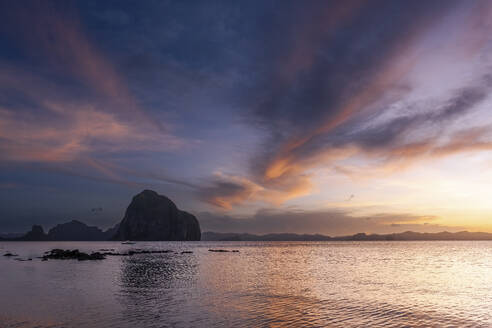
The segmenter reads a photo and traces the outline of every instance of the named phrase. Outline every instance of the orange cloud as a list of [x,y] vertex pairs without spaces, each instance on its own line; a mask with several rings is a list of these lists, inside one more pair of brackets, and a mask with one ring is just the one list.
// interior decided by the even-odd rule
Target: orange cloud
[[491,40],[490,33],[485,33],[482,31],[490,31],[492,27],[492,3],[489,1],[481,1],[473,3],[471,13],[464,22],[463,26],[460,30],[459,41],[458,41],[468,58],[475,55]]
[[[308,150],[305,152],[317,138],[332,132],[336,129],[365,111],[366,113],[378,107],[374,105],[383,100],[387,92],[396,86],[410,73],[422,55],[420,43],[431,29],[429,28],[436,20],[430,16],[405,33],[389,53],[382,54],[386,58],[366,85],[353,94],[334,111],[326,111],[331,114],[319,122],[317,126],[300,134],[296,133],[279,146],[277,153],[267,163],[260,179],[264,185],[278,184],[278,181],[291,179],[299,175],[305,175],[309,170],[317,167],[341,167],[337,162],[346,158],[358,155],[380,158],[376,166],[385,167],[385,170],[397,170],[411,165],[414,161],[426,157],[427,159],[459,152],[490,149],[490,143],[477,140],[477,135],[455,135],[452,140],[446,141],[439,137],[431,137],[420,141],[403,142],[399,146],[388,146],[385,149],[363,149],[361,145],[356,145],[349,142],[340,146],[327,146],[329,149],[323,149],[313,152]],[[491,6],[473,8],[471,16],[489,17]],[[482,50],[485,44],[484,38],[490,39],[481,31],[482,38],[479,38],[470,49],[475,54]],[[476,10],[482,8],[485,12],[480,13]],[[332,155],[336,152],[340,155],[337,158]]]
[[335,162],[323,162],[326,166],[331,166],[335,171],[353,178],[369,178],[377,176],[382,176],[400,171],[410,167],[420,161],[426,161],[462,153],[472,152],[487,151],[492,150],[492,144],[490,131],[490,127],[476,127],[463,130],[456,132],[448,137],[435,137],[429,138],[423,141],[407,143],[390,149],[386,149],[370,150],[362,148],[358,148],[352,155],[374,158],[379,161],[359,167],[355,166],[342,166]]
[[[412,142],[387,149],[368,149],[350,144],[337,148],[331,148],[318,153],[305,159],[298,159],[293,166],[285,162],[277,162],[279,166],[269,172],[270,176],[258,184],[246,178],[235,176],[220,175],[221,188],[219,182],[214,188],[206,189],[204,200],[214,205],[228,210],[243,203],[259,201],[279,205],[288,200],[310,194],[314,188],[311,175],[305,173],[311,169],[325,167],[353,178],[368,178],[385,175],[399,171],[414,165],[417,161],[428,160],[458,153],[492,150],[492,144],[489,127],[480,127],[459,131],[447,138],[432,137],[420,142]],[[362,167],[341,165],[340,160],[361,156],[377,159],[373,164],[366,164]],[[431,218],[425,217],[426,221]]]
[[214,175],[213,179],[208,185],[198,188],[199,197],[206,202],[213,205],[226,210],[230,210],[235,206],[243,204],[246,202],[255,202],[259,201],[272,204],[278,205],[290,199],[309,194],[312,189],[312,185],[308,176],[302,175],[291,176],[287,179],[276,180],[276,184],[262,185],[256,183],[249,179],[244,177],[224,174],[219,172]]
[[490,127],[482,127],[478,128],[473,128],[461,131],[452,136],[448,142],[433,149],[432,154],[434,156],[445,156],[463,152],[471,152],[488,150],[492,150],[492,141],[490,141]]
[[227,210],[248,200],[252,200],[262,188],[262,187],[245,178],[236,176],[228,175],[219,172],[214,175],[214,179],[209,185],[202,188],[198,191],[201,199],[213,205]]
[[36,119],[26,119],[23,115],[12,110],[0,109],[0,148],[3,154],[2,158],[6,160],[21,161],[64,162],[74,160],[81,156],[87,156],[96,152],[112,152],[134,150],[167,150],[179,147],[182,143],[179,139],[169,136],[164,136],[147,131],[144,127],[121,120],[116,115],[101,111],[90,105],[76,105],[52,103],[46,105],[58,113],[58,118],[50,120],[48,124],[42,124]]
[[369,108],[371,104],[379,100],[387,90],[398,83],[406,73],[410,71],[417,59],[417,53],[413,49],[417,38],[424,32],[425,28],[421,27],[418,30],[411,33],[394,48],[392,53],[387,56],[386,63],[372,79],[360,92],[353,95],[337,110],[335,116],[330,116],[323,120],[318,127],[311,131],[300,137],[296,136],[292,138],[281,147],[278,155],[274,158],[265,171],[265,177],[268,179],[277,177],[286,171],[295,166],[295,157],[291,155],[295,150],[305,145],[315,137],[322,134],[326,134],[350,119],[356,114]]
[[68,2],[64,4],[46,1],[24,3],[12,9],[9,33],[24,46],[26,53],[35,53],[46,62],[51,63],[57,74],[61,73],[85,85],[93,93],[87,93],[84,97],[78,96],[68,87],[33,74],[0,64],[0,86],[13,89],[30,102],[31,110],[27,111],[16,108],[0,108],[0,148],[3,152],[3,158],[8,160],[23,161],[64,162],[87,156],[97,151],[112,152],[130,150],[169,150],[183,145],[183,141],[171,134],[168,125],[149,116],[145,110],[140,107],[120,75],[84,32],[84,28],[75,11]]
[[19,38],[24,41],[25,49],[29,52],[35,49],[43,55],[46,61],[53,63],[66,70],[95,91],[120,105],[122,111],[132,112],[138,116],[145,116],[144,112],[137,106],[135,100],[120,76],[115,70],[113,66],[93,44],[85,34],[84,29],[75,9],[68,4],[59,8],[58,4],[48,1],[23,3],[22,6],[12,11],[11,33],[15,33],[15,37]]

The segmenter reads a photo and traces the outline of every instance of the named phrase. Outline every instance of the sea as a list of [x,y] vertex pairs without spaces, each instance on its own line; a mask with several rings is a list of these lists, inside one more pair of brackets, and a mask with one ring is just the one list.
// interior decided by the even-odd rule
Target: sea
[[[114,328],[165,327],[492,327],[492,241],[425,241],[339,242],[138,242],[132,245],[124,245],[119,242],[0,242],[0,328],[95,327]],[[111,256],[99,261],[56,260],[42,261],[37,257],[54,248],[75,249],[86,252],[113,249],[118,253],[133,250],[173,250],[169,253],[126,256]],[[240,252],[211,252],[210,249],[235,250]],[[3,257],[6,252],[16,253],[17,257]]]

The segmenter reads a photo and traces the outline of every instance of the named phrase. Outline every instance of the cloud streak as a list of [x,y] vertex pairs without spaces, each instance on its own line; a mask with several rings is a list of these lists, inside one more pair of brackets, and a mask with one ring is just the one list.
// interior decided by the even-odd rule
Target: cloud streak
[[43,69],[34,68],[30,71],[20,69],[9,63],[3,63],[0,67],[2,74],[0,85],[7,101],[0,104],[0,148],[3,152],[3,159],[11,161],[66,162],[101,153],[129,151],[164,151],[182,146],[184,142],[171,134],[169,125],[153,118],[139,106],[123,79],[116,71],[114,67],[87,37],[75,9],[68,3],[45,1],[33,1],[26,3],[11,3],[3,5],[10,14],[4,24],[9,27],[4,31],[10,39],[16,39],[20,51],[29,57],[35,49],[37,61],[41,61]]
[[[248,90],[248,96],[256,95],[255,102],[247,100],[247,121],[269,132],[271,137],[253,159],[249,183],[258,187],[253,191],[237,192],[233,204],[260,199],[268,202],[283,201],[312,193],[314,170],[323,168],[350,175],[354,172],[399,170],[424,159],[429,160],[466,152],[490,150],[489,122],[461,127],[459,121],[475,113],[478,108],[487,101],[492,86],[490,76],[490,59],[485,55],[491,40],[485,19],[492,13],[492,6],[485,2],[469,6],[448,1],[443,9],[437,2],[421,3],[383,2],[377,7],[354,4],[323,30],[326,34],[316,34],[299,42],[293,42],[288,37],[271,40],[264,46],[282,49],[288,59],[276,64],[277,56],[270,57],[272,74],[267,67],[254,88]],[[442,79],[438,92],[430,93],[416,82],[430,77],[426,71],[426,63],[434,60],[461,61],[474,59],[467,69],[470,73],[466,79],[455,74],[452,84]],[[312,26],[321,27],[323,19],[313,21],[311,25],[299,19],[295,27],[301,34]],[[335,12],[330,4],[317,4],[305,10],[313,12],[322,12],[328,8]],[[462,23],[468,31],[448,27],[449,21]],[[443,50],[436,49],[429,53],[427,49],[433,43],[440,42]],[[292,20],[275,21],[281,30],[284,23],[291,27]],[[236,179],[228,182],[238,189],[245,185]],[[289,78],[279,79],[278,67]],[[462,36],[474,35],[472,42]],[[358,167],[348,162],[364,163]],[[217,183],[215,191],[223,190]],[[230,208],[233,203],[220,206]],[[308,54],[300,59],[299,53]],[[324,17],[315,13],[312,17]]]

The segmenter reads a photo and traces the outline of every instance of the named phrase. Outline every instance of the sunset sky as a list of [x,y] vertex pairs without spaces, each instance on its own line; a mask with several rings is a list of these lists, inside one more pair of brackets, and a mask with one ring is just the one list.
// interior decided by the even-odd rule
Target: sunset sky
[[48,228],[74,218],[106,229],[119,221],[134,194],[150,188],[173,199],[179,207],[198,216],[203,231],[266,233],[273,232],[321,233],[331,235],[412,231],[492,231],[492,62],[492,1],[259,1],[0,1],[0,232],[26,231],[34,223]]

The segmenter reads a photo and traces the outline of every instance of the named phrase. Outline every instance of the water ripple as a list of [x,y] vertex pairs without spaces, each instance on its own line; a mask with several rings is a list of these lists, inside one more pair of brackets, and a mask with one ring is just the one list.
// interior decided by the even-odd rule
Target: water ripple
[[[326,327],[492,327],[492,242],[470,242],[260,243],[229,242],[219,243],[176,243],[139,243],[138,248],[155,249],[172,249],[174,253],[137,255],[129,257],[113,257],[99,263],[70,261],[21,262],[0,258],[0,328],[127,327]],[[89,251],[101,248],[130,249],[116,243],[71,243],[52,245],[48,243],[5,243],[1,246],[23,256],[34,256],[51,247],[74,248]],[[240,253],[223,253],[207,252],[211,248],[239,249]],[[180,254],[185,250],[194,252],[190,254]]]

